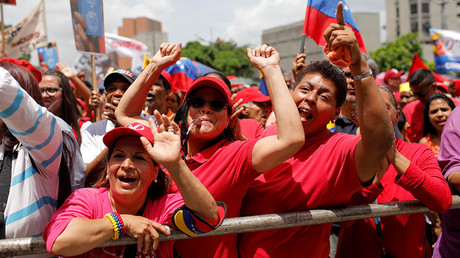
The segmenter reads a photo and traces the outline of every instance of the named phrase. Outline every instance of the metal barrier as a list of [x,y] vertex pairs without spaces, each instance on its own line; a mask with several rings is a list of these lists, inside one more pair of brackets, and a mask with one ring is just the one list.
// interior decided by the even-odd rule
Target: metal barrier
[[[270,214],[226,219],[219,228],[211,232],[196,237],[201,237],[248,232],[291,227],[321,224],[354,220],[375,217],[393,216],[403,214],[424,213],[430,210],[418,200],[398,202],[355,206],[339,209],[318,209],[305,211],[280,214]],[[45,243],[41,237],[32,237],[30,238],[24,238],[0,240],[0,257],[46,253]],[[110,240],[101,245],[101,247],[126,245],[136,243],[136,239],[129,237],[124,237],[123,239],[115,240]],[[160,241],[176,240],[190,238],[177,230],[171,230],[171,236],[161,235]],[[454,194],[451,209],[456,209],[460,208],[460,197]]]

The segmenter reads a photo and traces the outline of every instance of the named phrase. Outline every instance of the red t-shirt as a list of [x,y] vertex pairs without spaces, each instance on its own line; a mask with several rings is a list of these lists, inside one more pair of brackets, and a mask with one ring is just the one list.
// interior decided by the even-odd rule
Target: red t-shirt
[[[362,188],[355,167],[355,148],[361,136],[336,133],[332,134],[326,130],[320,134],[306,140],[304,146],[293,156],[277,167],[262,174],[252,183],[243,202],[242,215],[254,215],[292,212],[310,209],[340,207],[346,205],[353,194]],[[329,239],[332,223],[327,224],[245,233],[240,235],[239,242],[239,252],[241,257],[329,257]],[[266,129],[262,136],[275,135],[277,131],[276,124]]]
[[[452,196],[448,185],[441,172],[438,164],[431,150],[422,144],[414,143],[407,143],[398,138],[396,147],[402,155],[411,161],[409,168],[400,178],[392,164],[382,178],[380,188],[374,185],[363,189],[358,195],[366,198],[368,203],[372,202],[377,198],[378,203],[392,202],[419,199],[432,210],[439,212],[444,212],[448,210],[452,202]],[[424,257],[426,244],[425,217],[422,213],[380,217],[383,233],[383,241],[386,253],[394,257]],[[374,219],[356,220],[351,226],[343,227],[340,234],[336,257],[379,257],[383,254]],[[352,204],[367,204],[356,202]]]
[[[407,135],[408,139],[412,142],[418,143],[423,136],[424,124],[424,111],[425,105],[420,102],[420,100],[416,100],[408,104],[403,108],[403,112],[406,118],[406,120],[409,125],[407,131]],[[451,98],[456,106],[460,103],[460,101],[454,98]]]
[[264,130],[264,128],[261,123],[254,119],[239,119],[240,127],[242,135],[246,137],[248,139],[254,139],[259,138],[262,134]]
[[[227,207],[226,219],[240,216],[241,203],[249,185],[260,174],[254,170],[252,163],[252,151],[257,140],[240,141],[230,142],[226,140],[222,140],[211,147],[204,150],[187,161],[189,167],[192,172],[209,191],[216,201],[221,201],[225,203]],[[237,257],[237,234],[200,238],[195,238],[184,240],[180,240],[176,242],[176,247],[182,257]],[[178,192],[177,187],[172,183],[172,192]]]

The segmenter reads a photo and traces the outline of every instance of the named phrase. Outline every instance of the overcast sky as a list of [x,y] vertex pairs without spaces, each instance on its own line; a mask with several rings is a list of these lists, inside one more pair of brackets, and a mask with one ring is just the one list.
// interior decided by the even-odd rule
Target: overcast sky
[[[239,45],[249,44],[252,48],[261,43],[261,35],[263,30],[304,20],[307,0],[193,0],[105,0],[103,4],[105,31],[117,34],[117,28],[122,25],[122,18],[147,17],[161,22],[163,26],[163,31],[167,32],[169,41],[176,43],[180,42],[185,43],[200,39],[208,41],[218,38],[235,41]],[[72,64],[77,56],[72,32],[69,0],[45,0],[45,5],[48,35],[48,40],[57,42],[60,61],[65,63]],[[40,1],[36,0],[16,0],[17,6],[4,5],[4,15],[5,23],[14,25],[21,21],[33,8]],[[385,19],[385,0],[347,0],[352,12],[369,12],[380,13],[381,26],[383,27]],[[32,54],[32,64],[38,65],[36,50]]]

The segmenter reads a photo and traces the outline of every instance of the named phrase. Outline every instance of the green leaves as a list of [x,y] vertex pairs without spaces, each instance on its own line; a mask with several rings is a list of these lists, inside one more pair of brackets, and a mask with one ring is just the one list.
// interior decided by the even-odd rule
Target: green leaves
[[417,33],[409,33],[398,38],[393,42],[386,43],[383,47],[380,48],[375,51],[369,53],[372,58],[375,59],[378,64],[380,73],[386,71],[392,68],[399,70],[403,70],[408,71],[412,63],[413,54],[417,53],[419,56],[423,56],[423,51],[421,42],[418,40]]
[[246,46],[238,47],[237,44],[232,41],[224,41],[219,39],[207,46],[202,45],[197,41],[188,42],[182,51],[182,56],[195,60],[222,72],[227,75],[233,75],[237,76],[250,77],[254,72],[256,70],[247,57]]

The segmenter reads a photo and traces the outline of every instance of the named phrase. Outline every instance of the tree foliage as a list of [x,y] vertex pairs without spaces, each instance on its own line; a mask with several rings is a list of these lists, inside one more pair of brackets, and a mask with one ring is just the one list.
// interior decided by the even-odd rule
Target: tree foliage
[[418,39],[417,33],[409,33],[400,37],[399,37],[393,42],[386,43],[383,47],[380,48],[375,51],[369,53],[372,58],[376,61],[379,67],[379,71],[383,72],[388,70],[392,68],[399,70],[403,70],[408,71],[412,63],[413,54],[417,53],[421,58],[423,55],[423,51],[421,42]]
[[222,72],[227,75],[231,75],[249,77],[255,72],[255,68],[248,59],[246,49],[247,46],[237,46],[237,44],[231,41],[223,41],[219,39],[207,46],[203,45],[197,41],[188,42],[182,51],[182,56],[186,57],[204,64]]

